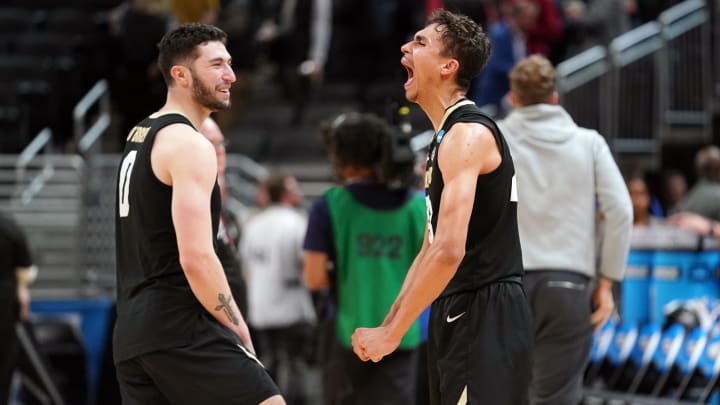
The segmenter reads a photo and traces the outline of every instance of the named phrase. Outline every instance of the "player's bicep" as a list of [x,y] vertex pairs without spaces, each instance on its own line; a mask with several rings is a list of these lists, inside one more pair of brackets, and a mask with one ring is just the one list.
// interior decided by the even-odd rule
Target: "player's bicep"
[[475,190],[477,179],[477,175],[472,174],[469,170],[461,175],[456,176],[451,180],[446,182],[443,191],[438,215],[438,219],[433,243],[446,243],[451,246],[465,246],[467,232],[475,198]]
[[470,219],[475,199],[476,188],[479,175],[495,169],[500,163],[499,154],[495,140],[491,133],[483,126],[475,124],[457,124],[446,136],[439,148],[438,155],[438,164],[443,175],[444,185],[438,215],[437,225],[433,243],[438,240],[442,240],[452,246],[464,246]]
[[212,242],[214,238],[212,231],[212,222],[210,208],[210,199],[216,178],[215,165],[211,158],[215,158],[213,153],[205,148],[198,149],[190,156],[183,156],[183,152],[175,156],[169,170],[173,182],[172,205],[172,216],[177,238],[178,248],[181,253],[202,252],[212,248]]

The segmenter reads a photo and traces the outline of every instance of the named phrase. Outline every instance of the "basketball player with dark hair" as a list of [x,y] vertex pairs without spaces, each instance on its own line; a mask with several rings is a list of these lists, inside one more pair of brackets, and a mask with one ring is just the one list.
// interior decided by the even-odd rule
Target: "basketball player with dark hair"
[[138,124],[129,133],[119,170],[116,216],[117,275],[117,318],[114,334],[114,356],[123,404],[248,404],[281,405],[285,403],[263,366],[256,359],[247,326],[235,302],[215,249],[221,203],[215,150],[211,142],[196,130],[212,111],[229,108],[231,84],[236,80],[225,45],[226,34],[218,28],[202,24],[185,24],[165,34],[159,46],[159,66],[168,88],[166,103],[161,109]]
[[480,26],[467,17],[440,10],[431,16],[428,25],[401,48],[403,54],[401,62],[408,72],[408,79],[404,86],[407,99],[420,105],[432,123],[436,133],[429,149],[426,177],[427,228],[422,249],[415,259],[398,296],[383,323],[375,329],[358,328],[353,336],[353,350],[363,360],[379,361],[397,348],[400,338],[425,308],[432,302],[429,327],[428,350],[430,402],[437,405],[476,404],[514,405],[527,403],[532,341],[532,321],[522,282],[523,270],[517,223],[517,196],[514,165],[505,140],[494,122],[480,112],[476,105],[465,97],[470,81],[481,71],[490,53],[490,42]]

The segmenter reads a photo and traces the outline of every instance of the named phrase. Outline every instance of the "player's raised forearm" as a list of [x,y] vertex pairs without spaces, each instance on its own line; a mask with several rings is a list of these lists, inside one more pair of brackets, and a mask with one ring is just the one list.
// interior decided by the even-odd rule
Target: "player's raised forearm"
[[407,292],[413,283],[414,278],[420,263],[422,263],[425,251],[421,250],[415,258],[410,268],[407,273],[400,291],[383,322],[382,325],[385,326],[389,325],[397,313],[399,306],[401,306]]
[[394,337],[402,337],[421,313],[438,297],[448,284],[456,272],[465,254],[465,250],[463,245],[456,246],[452,244],[441,243],[435,242],[426,251],[419,262],[413,266],[413,274],[406,279],[407,289],[402,295],[402,302],[397,302],[397,308],[394,315],[387,325]]
[[407,291],[413,282],[417,269],[422,261],[429,246],[428,237],[428,229],[426,225],[422,246],[420,250],[414,259],[408,271],[401,287],[400,291],[383,322],[381,326],[386,326],[390,323],[397,312],[398,307],[401,305]]

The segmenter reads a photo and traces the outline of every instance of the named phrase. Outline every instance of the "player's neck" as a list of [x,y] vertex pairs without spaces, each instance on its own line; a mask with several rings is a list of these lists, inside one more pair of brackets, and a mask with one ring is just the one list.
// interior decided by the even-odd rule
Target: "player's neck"
[[432,123],[435,132],[439,131],[442,124],[443,118],[447,109],[465,98],[465,91],[461,89],[457,88],[451,91],[443,92],[439,92],[433,95],[433,98],[422,103],[419,103]]
[[172,112],[182,114],[188,118],[196,129],[200,127],[201,123],[210,116],[210,111],[193,100],[192,96],[184,97],[180,94],[173,94],[173,92],[169,90],[165,105],[157,112],[162,113],[170,113]]

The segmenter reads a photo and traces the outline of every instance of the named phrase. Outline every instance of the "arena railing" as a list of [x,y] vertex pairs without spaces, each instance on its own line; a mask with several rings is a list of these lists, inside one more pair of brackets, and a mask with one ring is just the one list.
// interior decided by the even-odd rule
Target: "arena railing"
[[3,184],[0,188],[0,208],[16,219],[25,232],[31,246],[35,263],[40,269],[36,283],[32,287],[34,296],[43,298],[54,297],[75,297],[85,295],[85,279],[80,261],[81,253],[79,247],[81,236],[79,232],[83,208],[82,185],[85,165],[81,157],[73,155],[39,154],[49,140],[50,131],[46,129],[40,132],[27,148],[19,155],[0,155],[0,178]]
[[[561,104],[566,108],[568,112],[580,126],[597,129],[601,133],[605,135],[610,133],[609,125],[611,121],[610,113],[611,109],[610,102],[612,98],[610,82],[610,66],[605,47],[595,46],[557,65],[557,86]],[[595,102],[586,102],[589,100],[595,100]]]
[[660,25],[655,22],[649,22],[614,39],[609,46],[609,55],[612,67],[611,82],[613,99],[611,116],[610,135],[614,138],[613,147],[616,154],[645,154],[657,157],[663,137],[660,116],[663,109],[661,91],[663,79],[659,70],[664,48]]
[[656,21],[642,25],[614,39],[607,48],[595,47],[558,64],[558,87],[561,103],[580,125],[596,129],[606,137],[615,155],[630,154],[649,156],[658,165],[660,145],[666,141],[708,142],[711,138],[712,90],[713,82],[710,59],[710,30],[707,6],[705,0],[688,0],[664,11]]
[[665,98],[664,104],[665,108],[662,118],[665,134],[670,134],[673,127],[703,127],[702,141],[707,143],[711,138],[712,98],[712,83],[709,16],[704,0],[688,0],[663,12],[658,18],[665,43],[665,61],[659,65],[667,81],[661,84],[662,94]]
[[[109,128],[111,120],[111,103],[108,88],[108,83],[104,78],[97,82],[75,106],[73,112],[73,120],[74,140],[78,150],[81,154],[85,155],[89,153],[97,153],[96,142],[105,132]],[[95,115],[95,120],[90,124],[87,122],[96,105],[100,107]]]

